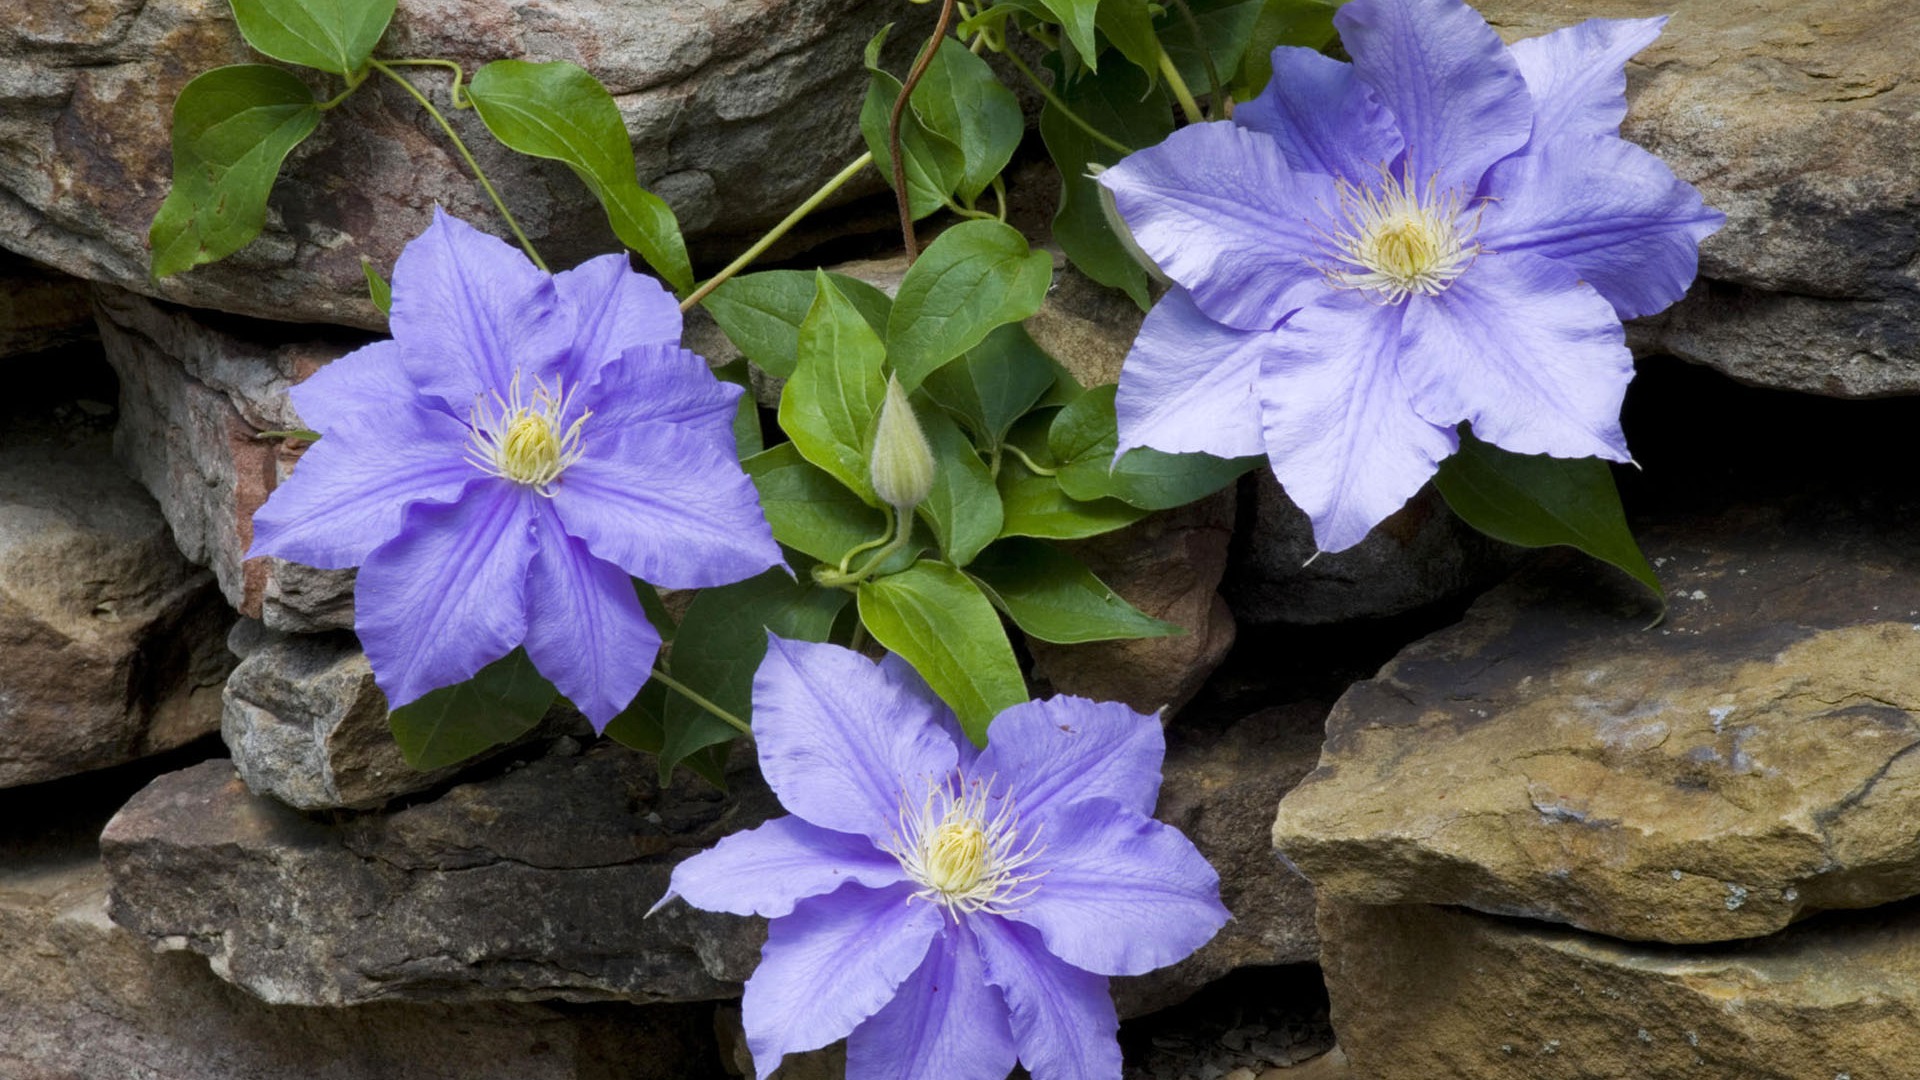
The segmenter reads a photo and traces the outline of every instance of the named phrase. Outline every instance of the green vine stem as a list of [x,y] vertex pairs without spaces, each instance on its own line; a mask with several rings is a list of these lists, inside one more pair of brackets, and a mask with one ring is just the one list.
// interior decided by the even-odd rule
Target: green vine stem
[[1057,476],[1058,469],[1048,468],[1040,465],[1018,447],[1010,443],[1002,445],[1006,451],[1017,457],[1028,470],[1038,476]]
[[1160,71],[1180,106],[1187,120],[1191,123],[1203,122],[1204,116],[1196,100],[1165,50],[1161,49],[1158,53],[1157,63]]
[[1043,81],[1022,61],[1014,50],[1010,48],[1002,53],[1043,96],[1048,103],[1066,118],[1104,146],[1123,155],[1132,154],[1133,150],[1097,129],[1073,110]]
[[1209,87],[1210,102],[1217,115],[1225,115],[1220,112],[1225,105],[1223,86],[1211,51],[1205,39],[1205,35],[1187,0],[1172,0],[1191,34],[1194,45],[1200,56]]
[[[874,571],[908,542],[913,526],[911,514],[888,507],[890,539],[858,569],[850,572],[827,570],[823,567],[815,569],[814,577],[817,584],[834,588],[854,588],[871,576]],[[856,552],[870,545],[862,545]]]
[[370,65],[404,88],[439,125],[493,202],[522,248],[532,261],[543,271],[550,271],[522,230],[520,226],[465,144],[446,118],[421,91],[385,62],[378,60],[369,60]]
[[861,155],[824,184],[752,246],[693,292],[679,304],[681,311],[689,310],[726,281],[744,269],[841,187],[874,162],[873,154],[869,152]]
[[918,249],[906,180],[901,131],[903,118],[913,92],[929,67],[945,37],[954,12],[955,0],[942,0],[941,11],[934,30],[909,73],[891,111],[888,130],[888,141],[894,185],[899,210],[907,265],[911,266],[918,254]]
[[455,110],[471,108],[471,103],[464,93],[464,71],[460,64],[450,60],[435,58],[408,58],[383,61],[390,67],[411,66],[433,66],[446,68],[452,72],[452,79],[450,89],[450,103]]
[[673,678],[655,666],[650,677],[749,737],[753,734],[750,725],[728,711]]

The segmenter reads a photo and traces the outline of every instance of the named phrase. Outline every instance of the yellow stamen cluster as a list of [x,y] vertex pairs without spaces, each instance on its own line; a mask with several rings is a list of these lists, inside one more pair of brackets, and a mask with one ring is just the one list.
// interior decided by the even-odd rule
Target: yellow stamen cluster
[[523,395],[521,374],[516,370],[505,398],[495,391],[490,402],[477,397],[468,421],[471,430],[467,460],[486,473],[531,487],[542,495],[551,496],[552,483],[582,454],[581,432],[592,412],[584,411],[565,427],[572,395],[556,381],[551,387],[535,379],[532,395]]
[[1431,180],[1423,193],[1410,174],[1397,178],[1382,167],[1378,189],[1359,187],[1344,179],[1339,181],[1340,210],[1347,226],[1340,234],[1326,237],[1335,263],[1320,269],[1334,287],[1368,290],[1385,303],[1398,303],[1413,294],[1439,295],[1468,268],[1482,249],[1472,239],[1478,228],[1478,214],[1466,219],[1460,191],[1436,192]]
[[909,878],[920,886],[915,896],[944,905],[952,915],[983,913],[1002,915],[1015,911],[1014,905],[1035,893],[1040,875],[1022,872],[1045,850],[1037,847],[1038,829],[1022,841],[1019,817],[1006,793],[994,794],[992,780],[944,779],[931,782],[925,797],[916,808],[902,799],[897,830],[886,850],[895,856]]

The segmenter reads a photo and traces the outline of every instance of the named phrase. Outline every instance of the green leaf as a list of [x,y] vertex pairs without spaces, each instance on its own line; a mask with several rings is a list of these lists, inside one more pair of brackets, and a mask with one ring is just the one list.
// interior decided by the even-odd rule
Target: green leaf
[[609,92],[588,71],[565,61],[541,63],[502,59],[485,65],[473,77],[466,92],[490,132],[505,146],[529,156],[561,161],[572,169],[603,206],[615,234],[677,292],[685,293],[694,286],[691,267],[677,219],[665,202],[639,185],[631,141],[617,106]]
[[1002,500],[1004,517],[1002,535],[1008,537],[1020,536],[1056,539],[1079,539],[1107,533],[1133,523],[1146,515],[1146,511],[1112,498],[1083,501],[1068,497],[1054,477],[1035,475],[1018,461],[1004,460],[996,484]]
[[886,513],[869,505],[827,473],[803,458],[795,444],[785,442],[741,462],[759,491],[762,508],[778,542],[821,561],[835,564],[850,549],[880,536],[888,526]]
[[1026,319],[1040,308],[1052,279],[1051,257],[1044,251],[1032,251],[1023,235],[998,221],[971,220],[952,227],[930,243],[904,275],[889,317],[886,349],[894,371],[908,391],[916,388],[931,372],[981,342],[995,327]]
[[1095,37],[1098,10],[1102,0],[1041,0],[1064,30],[1075,49],[1089,68],[1095,68],[1098,49]]
[[[753,363],[774,377],[785,378],[792,374],[796,361],[800,327],[816,298],[817,272],[796,270],[774,270],[743,275],[726,280],[702,302],[731,342]],[[884,292],[861,280],[829,272],[827,276],[877,332],[884,332],[892,301]]]
[[378,310],[384,315],[390,315],[391,303],[391,289],[389,284],[375,268],[370,260],[362,255],[361,264],[368,286],[370,298]]
[[871,486],[870,459],[874,429],[886,391],[886,380],[882,372],[887,348],[851,302],[824,274],[818,275],[816,298],[799,331],[796,368],[782,391],[777,418],[801,454],[874,506],[879,504]]
[[149,229],[153,276],[162,277],[229,256],[257,236],[265,220],[267,199],[286,155],[316,128],[321,114],[308,87],[287,70],[264,65],[238,65],[211,69],[188,83],[174,104],[172,133],[173,185]]
[[[1150,306],[1149,275],[1109,226],[1098,185],[1088,174],[1090,165],[1114,165],[1124,155],[1095,139],[1049,102],[1040,115],[1040,132],[1062,178],[1061,202],[1053,221],[1055,239],[1077,268],[1100,284],[1123,289],[1144,310]],[[1123,145],[1136,149],[1157,145],[1173,131],[1172,106],[1164,90],[1154,86],[1146,73],[1129,65],[1111,65],[1105,71],[1059,82],[1061,97],[1078,117]]]
[[558,694],[550,683],[537,672],[523,649],[518,649],[481,669],[471,680],[435,690],[389,714],[390,729],[409,766],[424,772],[463,761],[492,747],[516,739],[537,725]]
[[[968,174],[966,154],[952,140],[928,127],[911,100],[902,115],[900,128],[904,170],[911,214],[916,221],[946,206],[949,196],[962,185]],[[889,131],[892,111],[903,87],[899,80],[879,66],[879,53],[890,28],[883,29],[868,45],[865,60],[871,76],[859,120],[862,135],[887,186],[893,187],[892,157],[889,146]]]
[[1247,51],[1255,25],[1267,0],[1187,0],[1201,33],[1197,44],[1191,26],[1173,5],[1157,21],[1158,35],[1170,60],[1196,95],[1207,93],[1210,87],[1204,57],[1210,58],[1216,73],[1223,82],[1229,82],[1237,72]]
[[[1002,499],[1004,519],[1001,535],[1062,539],[1080,539],[1109,532],[1139,520],[1148,512],[1111,498],[1082,501],[1073,499],[1062,490],[1055,475],[1038,474],[1010,453],[1003,457],[995,483]],[[1038,409],[1022,418],[1009,433],[1006,444],[1019,449],[1043,470],[1057,467],[1047,446],[1048,431],[1057,414]]]
[[1181,626],[1149,617],[1118,596],[1077,559],[1052,545],[1038,540],[1014,538],[991,545],[968,570],[1000,609],[1006,612],[1022,630],[1036,639],[1059,644],[1178,635],[1185,632]]
[[919,419],[935,455],[935,476],[932,490],[917,510],[932,528],[947,561],[957,567],[967,565],[983,548],[1001,534],[1003,513],[993,476],[954,421],[939,410],[923,409]]
[[1237,74],[1232,79],[1235,98],[1244,102],[1256,96],[1266,87],[1272,76],[1271,53],[1276,47],[1291,46],[1320,50],[1333,40],[1335,32],[1332,20],[1341,0],[1266,0],[1249,35],[1249,41]]
[[1215,492],[1265,459],[1257,457],[1222,459],[1200,453],[1171,454],[1139,447],[1114,463],[1117,440],[1114,401],[1116,387],[1109,385],[1090,388],[1055,417],[1048,438],[1049,451],[1059,464],[1058,480],[1061,488],[1072,498],[1086,500],[1111,497],[1144,509],[1159,510],[1184,505]]
[[1460,451],[1443,461],[1433,483],[1451,507],[1467,524],[1496,539],[1523,547],[1570,546],[1626,572],[1666,601],[1658,578],[1631,536],[1609,465],[1595,458],[1570,459],[1515,454],[1462,433]]
[[1150,85],[1156,78],[1160,47],[1154,30],[1152,10],[1147,0],[1102,0],[1097,11],[1096,26],[1129,61],[1145,73]]
[[[806,580],[796,581],[777,567],[754,578],[723,587],[700,590],[688,608],[679,629],[672,654],[672,677],[739,718],[750,721],[753,677],[765,653],[768,630],[798,640],[825,641],[839,612],[851,598],[845,590],[821,588]],[[675,765],[703,748],[731,742],[740,732],[676,691],[666,692],[660,765],[663,780]]]
[[978,587],[960,571],[941,563],[921,561],[900,573],[863,582],[858,590],[858,609],[862,621],[875,640],[910,663],[940,697],[953,707],[964,729],[977,745],[985,745],[987,725],[999,712],[1028,698],[1025,682],[997,613]]
[[988,64],[951,36],[944,39],[912,96],[910,104],[928,126],[957,145],[965,163],[957,191],[970,205],[1005,168],[1025,131],[1025,122],[1016,96],[1001,83]]
[[923,383],[923,390],[936,403],[961,419],[982,443],[989,447],[1002,441],[1013,423],[1041,399],[1055,383],[1054,362],[1018,322],[994,328],[980,344],[967,351],[960,359],[935,370]]
[[743,459],[759,453],[765,448],[757,402],[753,393],[749,363],[744,359],[739,359],[713,370],[719,380],[741,386],[745,391],[740,397],[732,427],[737,456]]
[[383,35],[395,11],[395,0],[230,0],[235,20],[245,40],[256,50],[272,58],[346,76],[360,71]]

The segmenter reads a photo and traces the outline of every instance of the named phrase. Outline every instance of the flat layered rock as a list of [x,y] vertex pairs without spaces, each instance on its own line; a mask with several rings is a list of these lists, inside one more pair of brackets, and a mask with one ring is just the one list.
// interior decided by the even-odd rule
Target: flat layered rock
[[1636,351],[1669,353],[1712,366],[1744,382],[1847,398],[1920,391],[1920,142],[1910,136],[1920,118],[1920,82],[1912,77],[1916,41],[1920,41],[1920,9],[1906,0],[1870,0],[1842,5],[1780,0],[1490,0],[1479,7],[1507,39],[1531,36],[1593,17],[1673,16],[1661,38],[1628,66],[1630,107],[1622,135],[1659,155],[1729,218],[1726,227],[1702,246],[1701,282],[1671,311],[1629,326]]
[[321,330],[289,335],[284,327],[173,307],[122,289],[96,285],[93,297],[104,351],[119,380],[119,420],[113,446],[121,463],[155,498],[178,545],[189,559],[212,570],[221,591],[236,610],[279,630],[303,632],[352,627],[352,571],[323,571],[271,558],[244,558],[252,539],[252,515],[293,468],[304,443],[277,438],[261,439],[261,433],[305,428],[286,395],[289,387],[369,338],[363,334]]
[[1320,917],[1332,1021],[1355,1077],[1380,1080],[1884,1080],[1912,1076],[1920,1055],[1920,909],[1911,904],[1872,912],[1830,913],[1763,940],[1702,949],[1630,944],[1560,928],[1453,909],[1417,906],[1377,908],[1327,903]]
[[317,821],[248,791],[224,759],[160,777],[127,804],[101,836],[114,920],[157,947],[202,952],[223,978],[274,1004],[351,1005],[377,1001],[688,1001],[734,996],[756,962],[765,924],[674,904],[648,920],[644,914],[664,894],[673,864],[730,832],[755,826],[773,810],[772,798],[750,773],[738,775],[731,799],[689,777],[662,791],[653,758],[604,743],[584,752],[554,754],[388,814]]
[[1459,624],[1417,642],[1335,704],[1320,766],[1281,802],[1273,842],[1328,896],[1367,904],[1439,903],[1560,922],[1627,939],[1708,942],[1772,934],[1811,908],[1862,908],[1920,895],[1920,754],[1920,582],[1920,536],[1912,528],[1914,508],[1883,500],[1871,514],[1833,498],[1646,531],[1641,538],[1673,598],[1666,623],[1648,630],[1649,605],[1621,575],[1571,558],[1551,562],[1482,597]]
[[444,1080],[678,1080],[713,1068],[710,1023],[698,1006],[559,1006],[503,1003],[458,1005],[383,1003],[344,1009],[306,1009],[270,1006],[216,978],[199,957],[177,952],[156,953],[142,940],[107,919],[107,877],[87,843],[52,858],[0,862],[0,937],[8,957],[0,972],[0,1074],[14,1080],[139,1077],[143,1080]]
[[127,762],[190,742],[218,728],[220,684],[232,663],[223,646],[229,614],[207,574],[181,557],[153,500],[116,466],[105,436],[80,434],[74,441],[39,441],[13,430],[0,440],[0,788],[35,783]]
[[[262,60],[243,44],[225,0],[23,0],[0,28],[0,244],[74,275],[193,305],[268,318],[380,327],[385,322],[367,298],[361,259],[389,270],[405,241],[425,230],[435,204],[505,235],[496,213],[446,138],[402,90],[376,74],[295,152],[274,192],[262,237],[231,259],[155,282],[148,278],[147,229],[169,188],[171,104],[189,79],[216,66]],[[614,95],[632,138],[641,182],[670,202],[687,232],[748,232],[770,225],[865,149],[856,124],[866,85],[861,49],[898,11],[883,0],[533,0],[412,0],[402,5],[379,53],[387,57],[444,57],[473,69],[497,58],[574,61],[595,74]],[[599,205],[565,166],[523,157],[499,147],[470,109],[450,117],[547,261],[559,268],[618,247]],[[445,78],[435,72],[418,80],[445,110]]]

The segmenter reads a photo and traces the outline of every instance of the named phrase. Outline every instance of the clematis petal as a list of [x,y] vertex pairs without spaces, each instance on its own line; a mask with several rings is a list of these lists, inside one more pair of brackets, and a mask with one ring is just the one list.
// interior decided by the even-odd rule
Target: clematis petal
[[1484,215],[1480,239],[1492,250],[1504,254],[1526,252],[1562,263],[1609,301],[1622,320],[1658,312],[1684,296],[1697,271],[1699,243],[1725,223],[1723,214],[1705,206],[1698,192],[1649,152],[1613,136],[1563,136],[1525,154],[1497,163],[1485,179],[1493,199]]
[[1533,104],[1513,56],[1480,14],[1459,0],[1354,0],[1342,6],[1334,20],[1359,77],[1369,83],[1395,119],[1406,144],[1406,173],[1424,185],[1431,177],[1439,190],[1462,190],[1471,196],[1488,166],[1525,144],[1533,121]]
[[668,423],[682,426],[709,439],[731,453],[735,447],[732,425],[744,387],[718,380],[701,357],[674,344],[652,344],[626,349],[620,357],[600,370],[599,380],[582,400],[593,413],[593,425],[623,428],[641,423]]
[[932,780],[946,778],[956,766],[957,750],[926,701],[916,692],[887,677],[875,664],[854,652],[833,646],[784,639],[769,633],[767,654],[754,678],[752,722],[762,773],[785,807],[816,826],[887,842],[897,828],[903,797],[917,806]]
[[406,371],[397,342],[381,339],[350,352],[319,368],[288,392],[302,422],[315,431],[326,433],[348,416],[362,414],[383,418],[398,411],[417,407],[419,392]]
[[551,278],[513,247],[436,208],[433,224],[404,248],[393,270],[391,326],[414,384],[463,416],[476,397],[506,394],[517,370],[528,380],[551,379],[561,373],[573,336],[572,311],[561,304]]
[[627,348],[650,344],[677,346],[682,332],[683,317],[673,296],[655,278],[632,271],[630,257],[623,252],[599,256],[553,275],[553,283],[561,302],[572,310],[573,336],[569,379],[592,380],[601,369],[619,359]]
[[1630,461],[1618,417],[1633,366],[1618,316],[1604,298],[1564,265],[1531,253],[1486,255],[1440,295],[1414,297],[1406,307],[1400,367],[1420,414],[1437,425],[1471,421],[1475,435],[1515,453]]
[[335,418],[324,438],[307,449],[289,478],[277,488],[253,517],[253,537],[248,556],[274,555],[326,570],[360,565],[375,549],[401,534],[406,510],[415,503],[451,503],[483,475],[463,458],[468,429],[454,418],[436,410],[403,407],[384,413],[358,412]]
[[1218,899],[1218,875],[1186,837],[1177,830],[1107,799],[1089,799],[1058,806],[1045,816],[1042,836],[1047,848],[1030,866],[1039,875],[1036,890],[1006,917],[1038,930],[1048,952],[1074,966],[1103,975],[1136,975],[1176,962],[1209,941],[1230,916]]
[[644,580],[667,589],[711,587],[743,580],[784,562],[759,506],[757,491],[732,454],[703,437],[671,425],[642,425],[586,435],[587,454],[568,468],[554,488],[553,505],[568,533],[585,541],[591,552]]
[[594,557],[580,540],[566,534],[549,503],[542,499],[534,508],[537,551],[530,569],[526,647],[531,663],[600,730],[629,705],[647,679],[662,640],[642,609],[629,576],[614,564]]
[[1272,50],[1273,77],[1261,94],[1234,109],[1233,122],[1273,137],[1293,170],[1321,173],[1360,185],[1375,178],[1379,168],[1393,161],[1405,145],[1391,114],[1380,104],[1369,85],[1358,77],[1352,64],[1335,60],[1310,48],[1283,46]]
[[1216,322],[1202,313],[1185,290],[1174,288],[1149,313],[1123,364],[1115,403],[1119,434],[1117,455],[1143,445],[1171,453],[1202,452],[1225,458],[1262,454],[1258,385],[1262,344],[1269,335],[1265,332],[1236,330]]
[[678,895],[700,909],[775,918],[789,914],[803,899],[831,893],[850,881],[876,890],[905,880],[898,860],[876,848],[868,838],[819,828],[792,814],[771,820],[754,829],[728,835],[716,847],[682,861],[673,871],[669,891],[660,904]]
[[952,708],[935,694],[920,674],[905,660],[895,653],[888,653],[879,660],[878,668],[882,676],[902,692],[918,700],[937,727],[944,731],[953,742],[959,755],[958,766],[963,771],[970,769],[979,756],[980,750],[965,733]]
[[356,630],[381,688],[393,708],[406,705],[431,690],[461,682],[523,642],[527,632],[527,576],[535,550],[531,501],[540,497],[505,481],[485,479],[475,482],[460,502],[450,505],[416,505],[408,511],[404,529],[396,539],[372,552],[358,573],[356,592]]
[[1631,57],[1652,43],[1662,31],[1667,16],[1639,19],[1594,19],[1512,44],[1511,52],[1534,100],[1534,120],[1531,141],[1535,147],[1567,135],[1616,135],[1627,110],[1625,64]]
[[905,883],[874,890],[851,883],[832,893],[801,900],[790,914],[771,922],[760,965],[747,983],[743,997],[743,1024],[759,1080],[766,1080],[786,1054],[820,1048],[844,1036],[883,1008],[920,965],[941,926],[942,917],[937,905],[909,901],[913,890]]
[[1140,814],[1150,815],[1155,806],[1165,751],[1165,737],[1157,717],[1139,714],[1125,705],[1064,695],[1015,705],[1000,713],[990,724],[988,746],[981,754],[976,773],[998,777],[1025,818],[1043,815],[1056,806],[1088,798],[1106,797]]
[[1188,125],[1155,146],[1133,153],[1099,176],[1139,245],[1172,279],[1190,290],[1194,303],[1211,318],[1245,330],[1268,330],[1327,286],[1314,262],[1322,235],[1333,228],[1330,216],[1338,202],[1334,180],[1321,174],[1292,171],[1273,137],[1226,122]]
[[1017,1057],[1005,999],[986,979],[979,948],[965,921],[959,921],[937,936],[918,969],[902,984],[893,1000],[849,1035],[846,1075],[894,1080],[1003,1080],[1012,1070]]
[[1036,1080],[1109,1080],[1121,1074],[1122,1058],[1117,1038],[1118,1020],[1106,977],[1079,969],[1049,954],[1036,931],[1018,923],[991,917],[971,921],[986,965],[986,978],[1004,992],[1020,1061]]
[[1334,293],[1296,314],[1285,328],[1270,336],[1273,344],[1264,356],[1262,385],[1265,440],[1273,471],[1294,503],[1310,517],[1318,550],[1336,552],[1358,544],[1374,526],[1405,503],[1436,472],[1439,462],[1458,449],[1458,437],[1451,427],[1432,424],[1415,410],[1399,359],[1403,305],[1378,306],[1357,290]]

